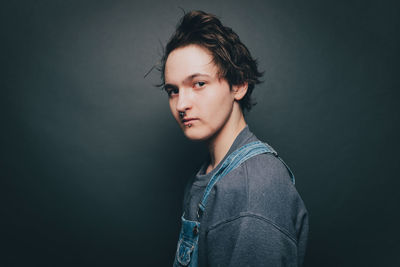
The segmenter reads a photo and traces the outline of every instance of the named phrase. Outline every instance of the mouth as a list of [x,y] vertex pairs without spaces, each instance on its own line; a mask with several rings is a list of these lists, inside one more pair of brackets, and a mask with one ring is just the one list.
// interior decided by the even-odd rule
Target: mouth
[[194,121],[199,120],[195,118],[184,118],[186,119],[182,119],[181,122],[182,122],[184,126],[189,127],[191,127]]

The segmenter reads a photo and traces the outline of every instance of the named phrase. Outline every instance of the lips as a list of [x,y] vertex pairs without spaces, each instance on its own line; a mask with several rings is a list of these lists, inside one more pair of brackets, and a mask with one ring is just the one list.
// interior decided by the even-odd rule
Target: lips
[[190,125],[191,124],[196,120],[198,119],[195,118],[185,118],[180,121],[186,126]]

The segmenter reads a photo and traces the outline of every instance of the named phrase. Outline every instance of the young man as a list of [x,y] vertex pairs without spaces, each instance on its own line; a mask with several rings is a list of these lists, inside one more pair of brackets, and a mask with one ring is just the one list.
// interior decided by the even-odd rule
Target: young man
[[239,38],[230,28],[223,26],[215,16],[201,11],[195,11],[185,14],[166,47],[162,63],[162,84],[168,94],[171,112],[188,139],[202,141],[208,146],[209,158],[193,178],[189,179],[184,196],[184,212],[181,219],[182,225],[173,266],[300,266],[303,261],[306,246],[308,227],[307,211],[293,184],[295,179],[287,166],[270,146],[261,142],[250,132],[242,112],[251,108],[250,96],[261,75],[257,68],[257,64]]

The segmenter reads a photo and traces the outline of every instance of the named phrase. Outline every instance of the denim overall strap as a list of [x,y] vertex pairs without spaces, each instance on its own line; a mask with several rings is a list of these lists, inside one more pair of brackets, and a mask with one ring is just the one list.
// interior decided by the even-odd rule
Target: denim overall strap
[[223,177],[242,163],[248,159],[257,155],[265,153],[270,153],[276,156],[285,166],[287,168],[294,185],[295,181],[294,175],[287,165],[278,155],[276,151],[272,147],[267,144],[260,141],[256,141],[247,144],[241,147],[229,155],[225,160],[220,167],[216,172],[211,178],[206,188],[201,201],[199,204],[199,209],[197,213],[199,219],[200,215],[199,212],[202,213],[205,209],[209,195],[214,185]]
[[197,260],[198,254],[198,244],[199,234],[200,222],[187,220],[185,219],[183,214],[181,218],[181,229],[174,262],[173,267],[187,266],[190,267],[197,267],[198,259]]

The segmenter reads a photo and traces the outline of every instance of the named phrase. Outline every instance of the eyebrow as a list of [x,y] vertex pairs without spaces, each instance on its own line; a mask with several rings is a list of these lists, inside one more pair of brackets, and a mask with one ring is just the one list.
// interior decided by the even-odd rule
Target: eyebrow
[[[192,74],[186,77],[183,81],[183,83],[187,83],[198,77],[204,77],[202,76],[210,78],[211,76],[207,74],[201,73],[195,73],[193,74]],[[176,85],[168,83],[167,82],[164,86],[164,89],[173,88],[179,88]]]
[[211,77],[210,75],[206,74],[198,73],[194,73],[196,74],[193,74],[184,79],[184,81],[193,80],[195,78],[200,76]]

